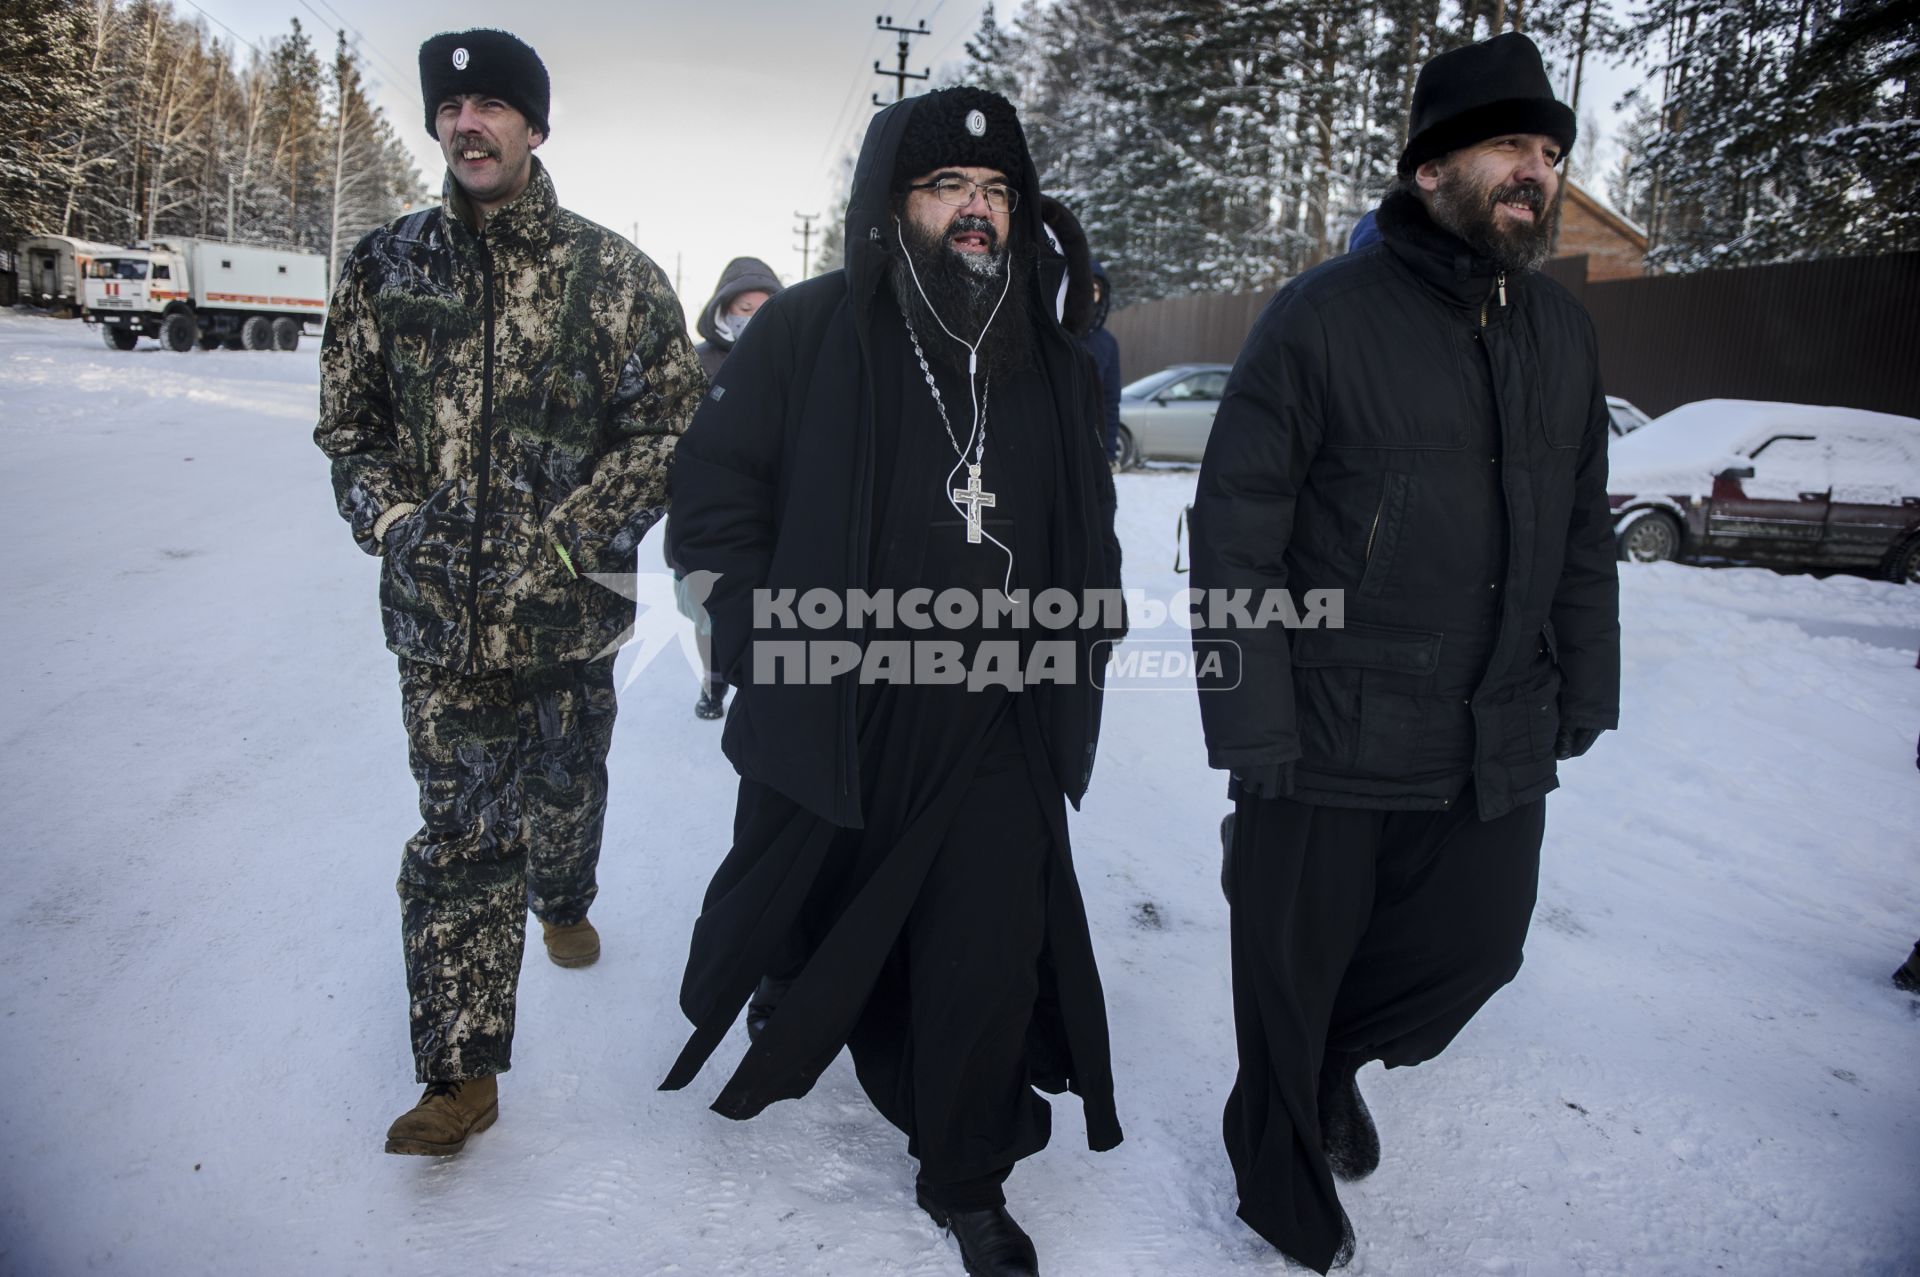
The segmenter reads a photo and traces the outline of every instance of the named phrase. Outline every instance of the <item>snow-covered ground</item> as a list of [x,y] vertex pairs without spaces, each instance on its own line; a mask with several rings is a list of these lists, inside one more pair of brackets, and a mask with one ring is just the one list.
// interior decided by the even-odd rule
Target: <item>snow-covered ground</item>
[[[686,1033],[674,999],[692,918],[728,833],[733,779],[677,653],[651,662],[623,694],[597,920],[607,947],[597,967],[563,972],[529,947],[514,1071],[502,1081],[502,1121],[450,1161],[385,1156],[384,1126],[412,1101],[393,879],[415,816],[391,660],[378,639],[374,562],[351,546],[310,438],[318,381],[312,341],[296,354],[111,352],[85,327],[0,311],[0,505],[12,530],[1,566],[0,801],[0,1271],[11,1273],[959,1274],[958,1253],[913,1206],[903,1142],[867,1105],[843,1059],[808,1097],[738,1125],[705,1109],[741,1044],[729,1041],[689,1093],[654,1090]],[[1343,1193],[1361,1239],[1354,1274],[1890,1274],[1920,1271],[1920,1005],[1887,980],[1920,931],[1919,590],[1866,581],[1653,565],[1624,571],[1625,727],[1566,768],[1551,809],[1539,908],[1526,967],[1438,1062],[1361,1076],[1386,1146],[1380,1173]],[[1011,1181],[1013,1203],[1055,1275],[1275,1273],[1285,1266],[1235,1218],[1218,1119],[1232,1069],[1225,910],[1216,883],[1222,779],[1207,770],[1191,695],[1115,695],[1076,846],[1110,1003],[1125,1145],[1089,1155],[1075,1102],[1057,1102],[1056,1141]],[[1191,471],[1157,471],[1120,480],[1129,584],[1170,595],[1175,515],[1192,490]]]

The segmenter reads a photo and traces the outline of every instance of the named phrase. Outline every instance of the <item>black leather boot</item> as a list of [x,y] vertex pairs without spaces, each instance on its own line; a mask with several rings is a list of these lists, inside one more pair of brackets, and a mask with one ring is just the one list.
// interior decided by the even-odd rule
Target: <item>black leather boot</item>
[[1363,1179],[1377,1169],[1381,1155],[1378,1133],[1369,1111],[1357,1087],[1356,1071],[1364,1061],[1329,1058],[1323,1067],[1318,1088],[1318,1103],[1322,1146],[1335,1177],[1347,1181]]
[[1904,964],[1893,973],[1892,980],[1897,987],[1912,993],[1920,993],[1920,942],[1916,942],[1913,951]]
[[939,1227],[951,1233],[958,1243],[966,1272],[972,1277],[1038,1277],[1037,1252],[1031,1239],[1011,1216],[1003,1205],[981,1209],[949,1210],[930,1199],[923,1188],[916,1187],[917,1201]]
[[716,680],[706,685],[696,702],[694,710],[697,717],[704,720],[717,720],[723,718],[725,713],[724,699],[728,685],[723,681]]
[[769,976],[762,979],[747,1005],[746,1024],[750,1041],[756,1041],[778,1007],[791,985],[791,981],[777,980]]

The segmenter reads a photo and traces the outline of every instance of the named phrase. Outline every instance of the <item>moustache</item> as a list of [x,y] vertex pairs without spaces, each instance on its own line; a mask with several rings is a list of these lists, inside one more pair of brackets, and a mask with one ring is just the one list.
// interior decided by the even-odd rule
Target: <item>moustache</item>
[[456,153],[470,150],[481,151],[494,158],[499,158],[498,149],[480,135],[456,133],[452,145]]
[[981,234],[986,238],[989,254],[997,253],[1000,247],[998,234],[989,218],[963,215],[955,219],[948,227],[945,237],[949,241],[960,234],[973,233]]
[[1495,205],[1508,204],[1529,209],[1538,217],[1545,211],[1545,196],[1540,187],[1529,183],[1516,183],[1496,187],[1491,191],[1489,199],[1489,212]]

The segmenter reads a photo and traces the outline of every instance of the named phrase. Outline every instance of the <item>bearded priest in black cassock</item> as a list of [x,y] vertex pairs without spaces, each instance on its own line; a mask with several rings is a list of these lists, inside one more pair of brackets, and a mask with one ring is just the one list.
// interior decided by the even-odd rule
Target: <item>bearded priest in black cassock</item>
[[[807,1091],[844,1045],[873,1104],[908,1136],[920,1205],[957,1236],[969,1273],[1037,1273],[1033,1245],[1006,1211],[1003,1185],[1015,1164],[1048,1143],[1051,1110],[1037,1090],[1078,1093],[1094,1150],[1119,1143],[1102,991],[1069,848],[1064,804],[1081,800],[1090,776],[1101,708],[1092,664],[1118,636],[1118,617],[1089,603],[1096,624],[1059,630],[988,628],[979,618],[923,630],[901,615],[796,632],[755,611],[754,592],[885,591],[1118,594],[1119,556],[1096,384],[1086,355],[1055,319],[1066,263],[1044,237],[1038,179],[1012,106],[996,94],[962,87],[901,101],[874,117],[857,164],[845,230],[847,268],[796,285],[766,303],[720,373],[676,453],[668,540],[676,562],[719,575],[709,599],[715,664],[736,687],[723,747],[742,777],[730,851],[710,884],[694,933],[680,1003],[696,1029],[664,1085],[686,1086],[756,992],[751,1044],[713,1107],[736,1120]],[[852,670],[812,683],[756,655],[756,647],[798,639],[873,645],[948,641],[971,669],[987,643],[1064,644],[1073,666],[1038,684],[899,682]]]

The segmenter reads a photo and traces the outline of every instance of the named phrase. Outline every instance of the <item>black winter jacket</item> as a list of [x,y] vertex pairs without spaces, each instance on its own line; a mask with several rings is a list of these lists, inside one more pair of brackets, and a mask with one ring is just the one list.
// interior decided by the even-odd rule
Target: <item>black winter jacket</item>
[[[863,825],[856,734],[857,670],[820,684],[753,683],[751,656],[754,639],[793,640],[794,631],[754,632],[752,591],[825,588],[844,598],[849,588],[870,589],[869,536],[873,512],[875,411],[868,325],[883,291],[893,231],[887,188],[913,99],[888,107],[870,129],[857,164],[846,226],[847,267],[794,285],[765,303],[726,362],[678,449],[671,479],[673,506],[667,554],[683,570],[719,573],[706,605],[713,622],[713,668],[736,686],[722,747],[741,775],[767,785],[843,828]],[[1088,360],[1058,325],[1036,321],[1041,365],[1054,403],[1060,470],[1050,532],[1051,579],[1031,586],[1079,591],[1120,589],[1112,478],[1099,451],[1099,403]],[[1053,775],[1076,805],[1088,787],[1102,699],[1088,672],[1100,643],[1120,636],[1103,628],[1074,629],[1079,661],[1076,681],[1034,688]],[[1044,250],[1036,277],[1024,281],[1037,315],[1052,315],[1065,259]],[[1037,173],[1030,160],[1015,179],[1023,196],[1016,214],[1035,243],[1044,244]],[[858,633],[838,629],[807,632],[806,638],[860,640]]]
[[1293,761],[1296,799],[1329,805],[1406,809],[1449,807],[1471,778],[1482,818],[1491,820],[1555,787],[1555,735],[1561,722],[1608,729],[1618,725],[1619,639],[1615,557],[1606,494],[1607,417],[1590,320],[1566,291],[1541,275],[1503,274],[1429,219],[1418,199],[1397,193],[1379,211],[1384,242],[1328,262],[1287,284],[1261,314],[1231,374],[1200,472],[1193,522],[1193,584],[1205,590],[1343,590],[1345,628],[1202,630],[1240,646],[1199,698],[1211,765],[1237,771]]

